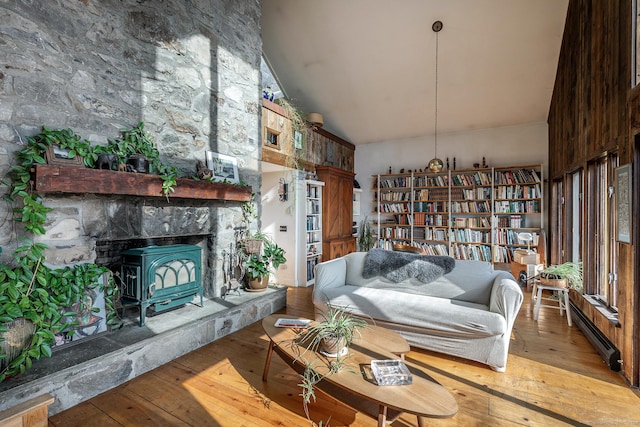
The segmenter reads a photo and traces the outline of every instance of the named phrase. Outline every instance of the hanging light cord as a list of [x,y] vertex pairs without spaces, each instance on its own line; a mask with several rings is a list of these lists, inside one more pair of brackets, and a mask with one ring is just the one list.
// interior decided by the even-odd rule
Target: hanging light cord
[[438,55],[439,45],[438,41],[439,35],[439,31],[436,31],[436,37],[435,60],[435,103],[434,126],[434,158],[438,158],[437,155],[438,129]]

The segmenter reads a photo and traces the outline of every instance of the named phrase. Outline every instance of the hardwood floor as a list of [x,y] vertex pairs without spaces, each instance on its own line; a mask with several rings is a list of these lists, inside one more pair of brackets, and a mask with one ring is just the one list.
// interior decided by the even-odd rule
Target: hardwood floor
[[[428,426],[563,426],[640,426],[640,398],[619,375],[609,370],[576,327],[569,328],[557,310],[542,309],[538,323],[533,320],[527,293],[514,330],[506,373],[497,373],[482,364],[416,349],[406,356],[448,389],[458,401],[459,411],[452,419],[426,420]],[[249,327],[201,348],[116,388],[50,418],[49,426],[296,426],[310,426],[302,407],[298,376],[277,357],[273,357],[268,382],[263,383],[261,378],[268,342],[259,321]],[[377,421],[365,414],[358,413],[327,396],[318,394],[318,401],[311,406],[311,418],[325,426],[375,426]],[[287,314],[312,317],[311,288],[295,288],[288,291]],[[404,415],[390,425],[396,427],[415,426],[414,416]]]

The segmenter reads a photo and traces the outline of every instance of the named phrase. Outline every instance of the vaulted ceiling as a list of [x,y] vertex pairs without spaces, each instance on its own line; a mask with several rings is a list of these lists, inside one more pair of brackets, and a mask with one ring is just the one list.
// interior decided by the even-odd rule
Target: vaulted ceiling
[[404,139],[434,134],[435,125],[436,35],[432,29],[433,21],[441,20],[444,26],[438,37],[437,129],[439,134],[450,132],[543,122],[547,120],[568,4],[566,0],[262,0],[263,53],[286,96],[305,112],[323,113],[326,129],[356,144]]

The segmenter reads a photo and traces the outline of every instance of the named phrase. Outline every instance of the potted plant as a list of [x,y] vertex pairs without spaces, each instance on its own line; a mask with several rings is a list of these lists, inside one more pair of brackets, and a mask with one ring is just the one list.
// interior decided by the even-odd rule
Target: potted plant
[[361,222],[359,230],[358,239],[358,245],[359,251],[363,252],[367,252],[374,247],[375,243],[375,239],[373,235],[371,224],[366,216]]
[[[302,353],[299,357],[306,368],[301,375],[302,381],[299,385],[303,390],[300,395],[303,399],[304,410],[309,419],[308,405],[311,399],[315,400],[314,386],[328,375],[339,372],[344,366],[345,357],[348,353],[348,348],[360,334],[360,329],[368,327],[368,323],[364,319],[354,316],[345,308],[327,304],[327,310],[321,315],[322,319],[305,330],[296,338],[296,342],[308,350],[317,351],[330,358],[327,367],[320,370],[315,367],[314,362],[305,362]],[[322,374],[318,371],[325,372]]]
[[583,287],[583,277],[582,262],[567,262],[557,265],[551,265],[545,268],[540,274],[540,282],[545,285],[561,287],[565,287],[569,286],[581,292]]
[[354,316],[344,308],[327,304],[327,311],[321,314],[322,320],[312,325],[309,329],[304,332],[304,336],[308,341],[307,348],[315,351],[319,351],[328,356],[338,358],[344,355],[353,341],[359,334],[359,329],[369,326],[364,319]]
[[255,291],[261,291],[265,289],[268,283],[269,275],[272,269],[276,269],[282,264],[286,262],[285,251],[274,242],[265,237],[262,241],[262,249],[261,253],[257,253],[251,254],[245,263],[245,275],[249,289]]

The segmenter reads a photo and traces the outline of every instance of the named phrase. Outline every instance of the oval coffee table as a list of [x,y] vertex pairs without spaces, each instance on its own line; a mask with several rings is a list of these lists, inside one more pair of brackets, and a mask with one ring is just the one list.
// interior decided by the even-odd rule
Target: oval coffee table
[[[379,386],[370,374],[370,360],[397,359],[409,351],[409,345],[400,335],[380,327],[372,326],[361,331],[361,336],[354,341],[350,348],[346,363],[350,368],[327,376],[317,386],[334,397],[354,407],[353,403],[364,399],[378,406],[377,415],[379,427],[383,427],[389,418],[395,418],[404,412],[416,415],[419,427],[424,425],[424,418],[450,418],[458,412],[458,406],[452,395],[443,387],[414,365],[404,362],[412,373],[413,381],[410,385]],[[318,373],[323,374],[327,372],[329,359],[319,353],[308,350],[295,343],[296,334],[300,329],[274,326],[278,318],[301,319],[290,315],[273,314],[263,319],[262,325],[270,341],[263,374],[263,381],[267,380],[272,355],[274,351],[290,366],[300,373],[304,370],[304,361],[312,363]]]

